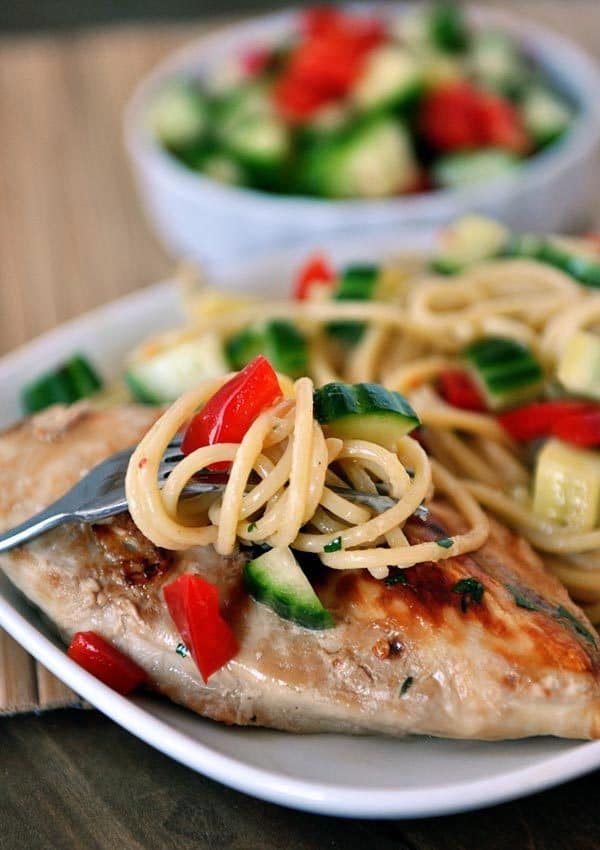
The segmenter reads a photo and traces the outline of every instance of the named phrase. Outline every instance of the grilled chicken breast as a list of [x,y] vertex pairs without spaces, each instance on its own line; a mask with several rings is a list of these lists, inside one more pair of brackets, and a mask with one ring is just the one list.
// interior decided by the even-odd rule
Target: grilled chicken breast
[[[494,521],[490,539],[477,554],[419,565],[379,582],[363,571],[337,572],[323,569],[311,578],[320,597],[335,617],[335,628],[312,632],[282,619],[247,596],[242,584],[243,554],[225,559],[206,547],[175,553],[158,549],[141,535],[127,514],[95,526],[67,525],[1,557],[0,565],[19,589],[54,622],[66,641],[78,630],[96,630],[146,669],[151,687],[196,712],[229,724],[252,724],[299,732],[329,731],[427,734],[460,738],[497,739],[545,734],[579,738],[600,737],[600,656],[598,638],[592,626],[523,540]],[[83,404],[55,408],[17,425],[0,437],[0,528],[9,528],[56,499],[102,458],[139,440],[157,414],[147,408],[127,406],[99,412]],[[218,585],[223,613],[238,637],[240,653],[204,685],[191,658],[176,654],[180,638],[163,603],[161,586],[189,570]],[[435,539],[460,531],[461,520],[446,504],[433,505],[430,521],[413,520],[405,529],[412,540]]]

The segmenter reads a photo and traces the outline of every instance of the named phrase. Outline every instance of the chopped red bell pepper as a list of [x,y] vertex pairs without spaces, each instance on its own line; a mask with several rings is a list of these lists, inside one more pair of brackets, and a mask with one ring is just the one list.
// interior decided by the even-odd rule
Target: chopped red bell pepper
[[450,404],[458,408],[478,412],[486,410],[485,400],[475,383],[468,373],[460,369],[448,369],[441,372],[439,376],[439,388],[444,399]]
[[350,16],[336,9],[324,7],[310,10],[306,14],[304,20],[305,37],[292,52],[288,59],[286,67],[274,86],[274,98],[280,112],[287,120],[301,122],[307,120],[321,107],[345,96],[355,82],[362,68],[366,54],[385,39],[385,30],[379,21]]
[[523,154],[531,144],[518,113],[512,104],[502,97],[481,91],[467,82],[446,83],[433,91],[425,98],[421,108],[419,124],[421,134],[430,146],[441,151],[451,151],[487,147],[500,147]]
[[[181,446],[182,453],[186,455],[199,448],[220,443],[239,443],[251,425],[261,412],[275,403],[282,395],[277,376],[270,364],[263,355],[259,355],[242,370],[227,382],[208,400],[204,406],[191,420],[186,429]],[[210,469],[228,469],[229,462],[221,462],[211,465]]]
[[[535,402],[503,413],[498,416],[498,420],[513,438],[519,441],[526,441],[561,434],[555,434],[555,427],[563,430],[559,423],[564,420],[577,420],[591,410],[599,410],[598,405],[588,402],[575,399],[561,399],[563,400]],[[569,426],[574,426],[572,421]],[[565,435],[562,439],[568,439]]]
[[552,423],[551,432],[552,436],[581,447],[589,447],[600,446],[600,405],[594,405],[585,410],[565,414]]
[[294,283],[293,292],[293,296],[295,300],[304,300],[309,297],[310,291],[314,284],[332,284],[336,277],[335,272],[325,255],[320,253],[316,253],[309,257],[305,264],[300,270]]
[[222,667],[238,653],[238,645],[234,633],[220,614],[217,587],[196,575],[186,573],[163,588],[164,597],[170,614],[178,630],[205,682],[216,671]]
[[130,693],[146,679],[146,674],[143,669],[115,647],[93,631],[77,632],[73,638],[67,652],[68,656],[82,667],[101,681],[122,695]]

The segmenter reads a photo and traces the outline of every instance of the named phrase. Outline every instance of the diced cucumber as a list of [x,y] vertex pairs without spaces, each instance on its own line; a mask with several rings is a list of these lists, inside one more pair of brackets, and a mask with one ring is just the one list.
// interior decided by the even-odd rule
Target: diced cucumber
[[378,444],[393,451],[401,437],[420,425],[420,420],[405,398],[398,393],[390,391],[377,384],[361,383],[352,385],[335,382],[327,384],[314,391],[314,416],[323,426],[325,433],[329,436],[345,439],[364,439]]
[[399,20],[396,30],[403,41],[413,48],[419,48],[425,46],[430,46],[442,51],[453,52],[461,52],[465,50],[470,39],[470,34],[462,10],[458,3],[449,2],[439,2],[425,8],[419,6],[404,13]]
[[276,370],[294,378],[308,374],[308,349],[305,336],[290,322],[282,320],[272,320],[265,323],[248,327],[231,337],[226,344],[226,353],[232,368],[239,370],[262,352]]
[[463,351],[463,355],[475,379],[485,395],[488,407],[495,410],[512,406],[535,397],[539,392],[543,384],[544,378],[543,370],[529,349],[521,343],[511,339],[499,337],[486,337],[471,344]]
[[569,341],[558,363],[557,376],[559,381],[568,391],[600,400],[600,336],[595,333],[584,331],[577,331]]
[[510,234],[507,228],[495,220],[487,217],[476,215],[467,215],[454,222],[442,232],[440,240],[440,251],[432,262],[433,270],[443,274],[453,274],[460,271],[467,266],[500,255],[509,238]]
[[428,24],[431,42],[437,48],[450,52],[463,52],[470,42],[470,35],[461,6],[452,0],[446,0],[446,2],[438,2],[428,11]]
[[207,101],[197,86],[190,82],[176,81],[166,87],[157,94],[149,110],[148,119],[150,129],[158,140],[169,149],[178,151],[199,143],[204,137],[207,131],[208,115]]
[[285,547],[277,547],[269,550],[247,564],[244,570],[245,585],[250,595],[259,602],[264,603],[282,618],[290,620],[305,628],[314,629],[324,629],[334,627],[332,615],[325,609],[289,548]]
[[36,413],[55,403],[71,403],[92,395],[101,389],[102,381],[93,367],[84,356],[77,354],[54,369],[43,374],[23,388],[21,398],[23,408],[26,413]]
[[534,483],[533,510],[538,516],[579,531],[588,531],[596,528],[600,522],[600,453],[573,447],[555,439],[551,439],[544,445],[537,459]]
[[290,139],[288,131],[283,121],[274,116],[261,116],[257,115],[235,124],[230,127],[227,137],[222,140],[227,150],[249,169],[270,170],[280,168],[287,158],[290,152]]
[[422,79],[418,63],[408,51],[398,46],[388,44],[373,50],[367,57],[364,68],[351,93],[351,99],[360,111],[364,112],[390,108],[401,108],[413,103],[422,90]]
[[535,141],[538,147],[544,146],[556,140],[567,130],[573,118],[572,110],[562,98],[542,85],[533,85],[526,90],[520,101],[520,109],[524,124],[526,128]]
[[498,148],[491,148],[485,150],[448,154],[439,158],[433,165],[433,174],[436,184],[442,187],[455,189],[473,185],[516,172],[520,162],[516,155]]
[[195,165],[200,170],[210,178],[219,182],[230,185],[242,185],[247,182],[247,175],[241,163],[225,152],[214,151],[210,151],[200,158]]
[[348,131],[320,140],[308,148],[299,162],[300,182],[301,189],[306,193],[329,198],[372,198],[389,196],[400,193],[413,184],[417,174],[417,168],[409,136],[403,124],[393,117],[382,115],[357,123]]
[[515,234],[509,239],[504,252],[504,256],[532,259],[555,267],[566,273],[585,286],[596,288],[600,287],[600,260],[591,255],[572,251],[565,247],[557,240],[532,234]]
[[485,30],[476,34],[472,39],[469,61],[470,69],[476,80],[484,86],[498,91],[504,94],[514,94],[527,83],[531,75],[529,67],[520,51],[514,38],[498,31]]
[[[334,300],[371,300],[375,295],[380,275],[379,266],[368,264],[350,266],[344,269],[340,277],[337,289],[333,296]],[[362,336],[365,326],[364,322],[356,321],[334,321],[327,324],[327,331],[338,339],[350,345],[356,344]]]
[[140,358],[131,363],[124,376],[126,382],[135,398],[143,403],[152,404],[161,404],[170,402],[205,379],[216,377],[227,373],[228,369],[219,337],[215,334],[207,333],[199,337],[182,341],[151,354]]

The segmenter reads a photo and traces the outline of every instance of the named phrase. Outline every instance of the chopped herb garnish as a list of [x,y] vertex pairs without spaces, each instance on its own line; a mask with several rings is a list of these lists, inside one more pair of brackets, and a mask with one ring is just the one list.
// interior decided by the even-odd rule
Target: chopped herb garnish
[[250,533],[256,530],[257,527],[257,523],[255,522],[251,522],[247,527],[247,533]]
[[414,681],[414,677],[408,676],[404,681],[400,689],[400,697],[404,696],[408,691],[412,685]]
[[595,646],[596,644],[596,640],[590,631],[567,609],[562,606],[558,606],[556,613],[559,618],[567,620],[571,626],[572,626],[576,633]]
[[481,603],[485,589],[483,585],[476,579],[470,577],[459,580],[452,589],[452,592],[461,594],[461,609],[463,613],[467,612],[470,602]]
[[181,642],[177,644],[176,651],[177,654],[182,657],[186,657],[189,655],[189,651],[186,645],[182,642]]
[[435,543],[439,546],[443,548],[447,549],[451,548],[455,541],[451,538],[441,538],[443,539],[436,540]]
[[384,584],[387,586],[393,586],[397,584],[405,585],[408,584],[408,580],[404,572],[399,572],[399,573],[389,576],[384,579]]
[[517,606],[532,611],[542,611],[541,607],[534,601],[518,589],[510,585],[506,585],[507,589],[512,595]]
[[341,550],[342,546],[342,539],[340,535],[328,543],[324,545],[324,553],[332,553]]

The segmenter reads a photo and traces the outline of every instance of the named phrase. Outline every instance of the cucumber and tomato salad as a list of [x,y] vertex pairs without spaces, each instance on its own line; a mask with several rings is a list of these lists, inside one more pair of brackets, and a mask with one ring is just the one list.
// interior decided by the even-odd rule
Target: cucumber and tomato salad
[[447,1],[406,12],[395,21],[330,7],[308,8],[300,13],[296,28],[282,44],[257,44],[203,80],[188,77],[173,80],[157,91],[146,116],[149,130],[163,148],[187,167],[220,181],[270,192],[338,199],[389,197],[433,188],[455,188],[515,173],[523,159],[564,136],[575,116],[574,108],[512,38],[497,30],[472,28],[457,3]]

